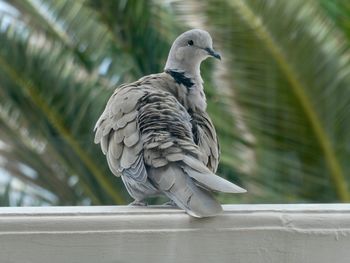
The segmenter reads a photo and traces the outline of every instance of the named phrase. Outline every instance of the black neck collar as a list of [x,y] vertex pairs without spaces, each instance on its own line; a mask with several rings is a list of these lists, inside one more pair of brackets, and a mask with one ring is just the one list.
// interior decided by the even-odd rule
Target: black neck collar
[[184,73],[185,72],[179,71],[168,69],[164,71],[166,72],[166,73],[172,76],[176,83],[181,84],[188,88],[191,88],[194,84],[194,83],[191,78],[186,77]]

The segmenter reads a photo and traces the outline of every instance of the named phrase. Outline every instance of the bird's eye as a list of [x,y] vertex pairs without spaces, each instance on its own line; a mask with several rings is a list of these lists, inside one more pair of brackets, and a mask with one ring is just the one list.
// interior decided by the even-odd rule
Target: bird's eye
[[189,46],[191,46],[195,43],[191,40],[189,40],[188,43]]

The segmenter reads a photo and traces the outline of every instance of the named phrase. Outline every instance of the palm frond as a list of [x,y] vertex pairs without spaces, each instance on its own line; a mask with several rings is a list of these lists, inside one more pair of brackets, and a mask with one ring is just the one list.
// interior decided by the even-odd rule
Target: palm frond
[[[90,73],[94,72],[106,74],[104,67],[108,60],[108,68],[115,67],[117,71],[125,73],[132,68],[132,61],[121,49],[123,48],[120,42],[109,29],[109,28],[99,21],[99,14],[93,10],[85,6],[84,1],[52,1],[42,0],[38,1],[26,0],[22,1],[9,1],[9,3],[18,9],[20,13],[15,19],[25,22],[26,26],[39,32],[49,38],[53,41],[60,42],[66,49],[71,50],[75,57]],[[123,67],[119,62],[123,60]],[[117,55],[113,60],[110,57]]]
[[[24,38],[22,34],[16,32],[16,28],[8,28],[7,32],[1,32],[3,40],[0,45],[0,66],[5,97],[7,101],[16,102],[16,107],[22,109],[26,107],[26,111],[21,111],[22,119],[27,120],[30,126],[25,127],[37,132],[35,125],[41,125],[41,131],[48,141],[59,151],[58,155],[65,156],[67,162],[74,166],[74,161],[77,161],[83,165],[77,173],[81,174],[92,173],[84,180],[97,180],[108,194],[117,202],[122,203],[123,199],[114,188],[103,173],[103,167],[99,167],[94,159],[90,156],[91,148],[93,120],[97,118],[98,111],[95,111],[94,101],[98,101],[98,97],[105,100],[105,95],[101,93],[104,89],[95,89],[98,85],[94,79],[88,84],[76,78],[81,74],[80,68],[70,58],[70,53],[66,51],[60,46],[46,42],[49,46],[45,51],[35,46],[29,45],[30,41]],[[6,50],[8,46],[13,46],[11,53]],[[26,64],[21,63],[25,57]]]

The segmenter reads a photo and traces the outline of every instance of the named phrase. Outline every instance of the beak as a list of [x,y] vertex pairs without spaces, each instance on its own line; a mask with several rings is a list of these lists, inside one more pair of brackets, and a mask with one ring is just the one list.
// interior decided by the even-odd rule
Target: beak
[[205,52],[206,50],[209,55],[218,59],[221,60],[221,55],[213,49],[211,48],[205,48]]

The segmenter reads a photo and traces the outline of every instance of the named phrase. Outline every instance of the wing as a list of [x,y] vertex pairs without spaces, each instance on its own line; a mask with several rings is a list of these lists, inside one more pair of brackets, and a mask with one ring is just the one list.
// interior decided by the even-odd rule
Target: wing
[[209,116],[206,112],[198,111],[191,113],[192,119],[193,131],[195,143],[199,146],[200,150],[202,153],[202,161],[211,171],[215,173],[217,169],[219,161],[220,156],[220,152],[219,145],[214,125],[213,125]]
[[146,94],[144,90],[139,88],[140,82],[136,82],[132,84],[123,86],[115,91],[109,100],[104,111],[95,126],[95,143],[100,143],[102,151],[106,156],[109,167],[113,174],[117,176],[124,174],[131,177],[137,181],[143,182],[146,180],[147,176],[142,154],[143,147],[137,123],[138,109],[138,100]]

